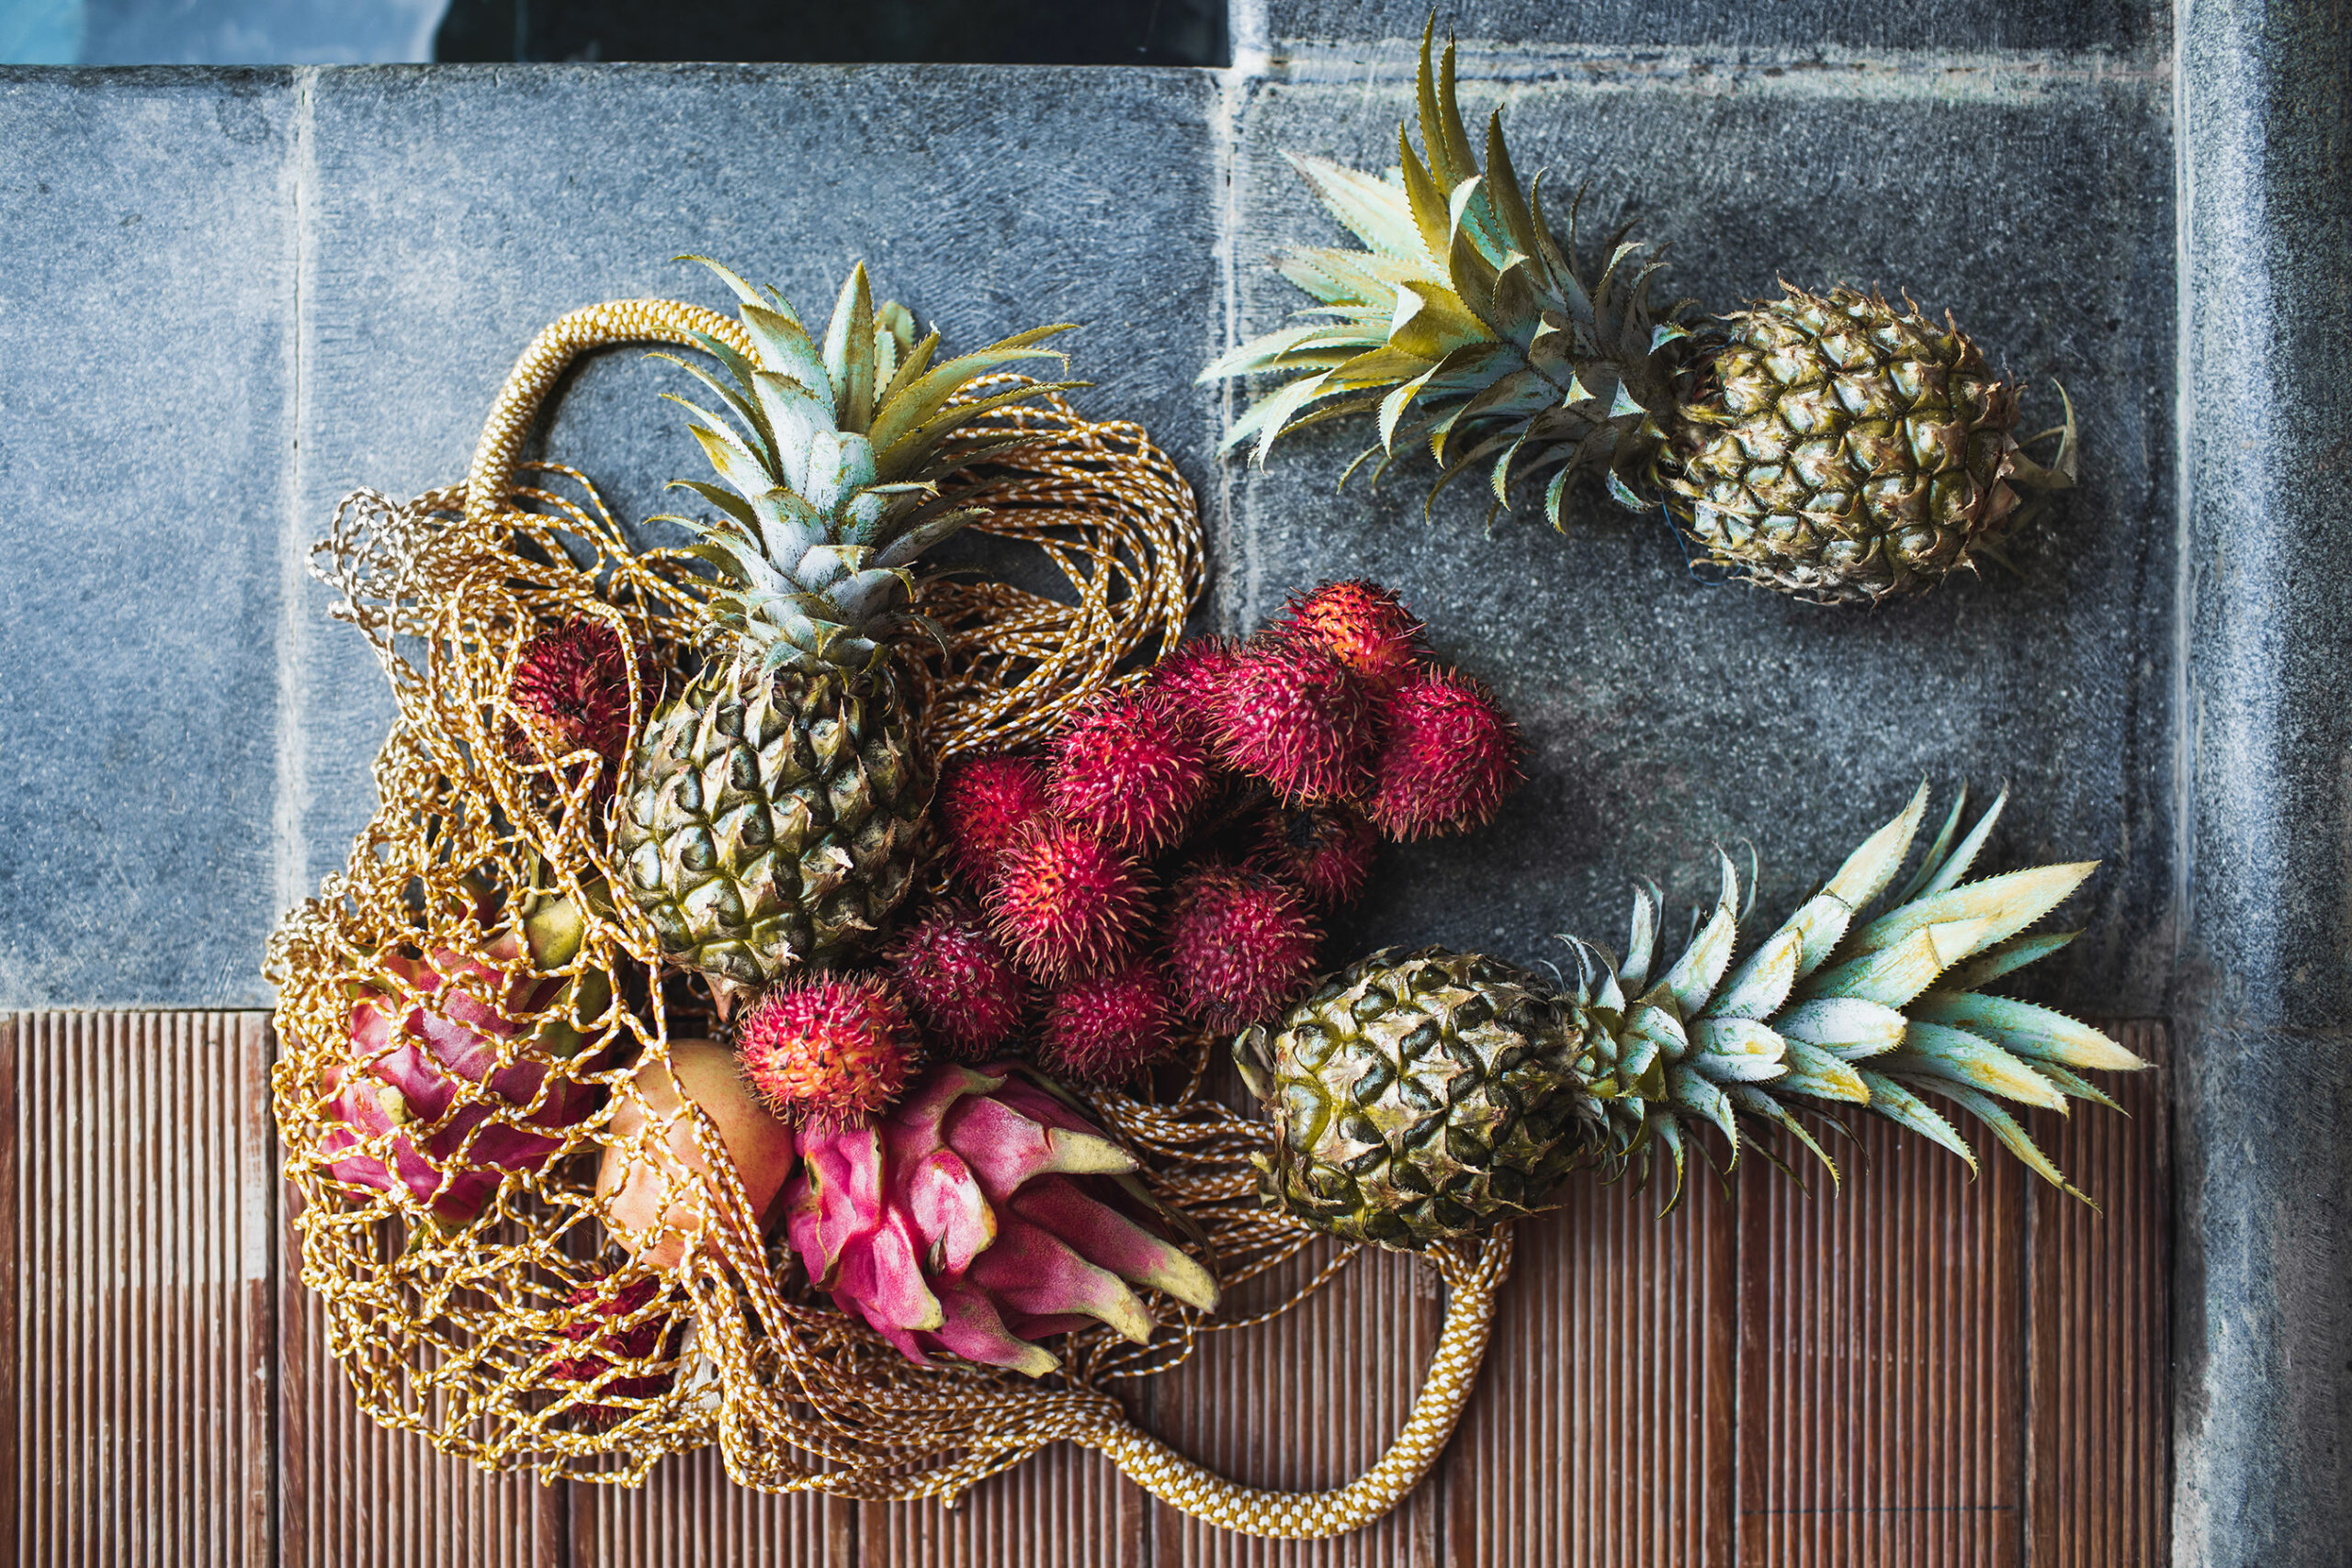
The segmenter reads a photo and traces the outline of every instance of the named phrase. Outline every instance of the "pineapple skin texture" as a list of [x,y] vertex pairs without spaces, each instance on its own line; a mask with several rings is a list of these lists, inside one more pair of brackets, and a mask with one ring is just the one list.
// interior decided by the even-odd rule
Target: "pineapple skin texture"
[[827,665],[770,673],[752,657],[717,665],[657,710],[634,756],[628,789],[616,826],[628,894],[650,919],[667,953],[708,974],[722,987],[762,988],[794,968],[825,964],[850,953],[882,925],[913,886],[921,831],[936,778],[929,753],[916,737],[895,671],[887,660],[865,675]]
[[2018,389],[1987,367],[1981,350],[1961,333],[1843,287],[1822,296],[1798,289],[1733,314],[1711,366],[1718,395],[1684,406],[1675,441],[1682,472],[1668,481],[1672,508],[1709,556],[1759,583],[1821,603],[1865,602],[1922,588],[1973,563],[1973,551],[1997,548],[2021,500],[2010,484]]
[[1475,1233],[1542,1206],[1565,1178],[1598,1148],[1602,1131],[1586,1081],[1589,1066],[1608,1055],[1609,1033],[1600,1019],[1527,973],[1488,956],[1431,949],[1374,953],[1334,976],[1274,1026],[1248,1030],[1236,1041],[1236,1056],[1275,1125],[1272,1153],[1259,1158],[1259,1199],[1336,1236],[1408,1251]]

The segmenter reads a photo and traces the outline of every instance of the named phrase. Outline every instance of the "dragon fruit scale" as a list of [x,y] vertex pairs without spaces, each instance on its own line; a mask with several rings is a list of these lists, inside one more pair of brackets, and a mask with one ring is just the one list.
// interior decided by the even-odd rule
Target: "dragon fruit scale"
[[814,1281],[919,1365],[941,1352],[1041,1377],[1061,1364],[1035,1340],[1100,1321],[1140,1343],[1158,1325],[1133,1286],[1149,1286],[1204,1311],[1215,1308],[1218,1287],[1204,1267],[1103,1200],[1122,1190],[1139,1199],[1135,1160],[1023,1066],[1002,1062],[978,1068],[946,1063],[924,1071],[897,1107],[865,1125],[803,1134],[801,1167],[785,1190],[790,1242]]
[[324,1131],[314,1154],[328,1177],[349,1187],[403,1194],[447,1227],[462,1226],[483,1213],[507,1172],[540,1168],[563,1147],[562,1133],[594,1110],[594,1088],[548,1072],[551,1066],[576,1056],[587,1042],[569,1019],[602,1013],[611,992],[603,974],[551,975],[576,956],[584,931],[580,911],[568,898],[550,897],[486,947],[490,964],[442,947],[383,961],[413,995],[368,987],[355,996],[347,1022],[351,1056],[321,1074]]

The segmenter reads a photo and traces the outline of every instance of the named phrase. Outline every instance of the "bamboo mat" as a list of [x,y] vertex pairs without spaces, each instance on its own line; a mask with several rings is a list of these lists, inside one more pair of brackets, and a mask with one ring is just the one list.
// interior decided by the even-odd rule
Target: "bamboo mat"
[[[1679,1213],[1655,1219],[1656,1197],[1580,1184],[1562,1210],[1526,1224],[1485,1373],[1463,1427],[1432,1480],[1385,1522],[1334,1542],[1249,1542],[1155,1506],[1094,1456],[1060,1450],[978,1489],[958,1508],[768,1498],[728,1485],[712,1452],[669,1462],[636,1493],[484,1475],[358,1416],[293,1280],[265,1097],[269,1031],[258,1013],[0,1014],[0,1546],[21,1563],[612,1565],[2053,1565],[2112,1568],[2160,1562],[2165,1504],[2164,1069],[2119,1086],[2129,1118],[2086,1107],[2073,1122],[2036,1111],[2032,1132],[2105,1211],[2093,1214],[1999,1157],[1973,1182],[1959,1161],[1875,1122],[1849,1150],[1845,1190],[1807,1195],[1758,1165],[1725,1191],[1702,1174]],[[1368,1254],[1306,1311],[1209,1340],[1195,1362],[1147,1386],[1137,1413],[1184,1450],[1254,1483],[1330,1485],[1371,1462],[1403,1416],[1441,1314],[1424,1274],[1402,1258]],[[2107,1024],[2134,1052],[2164,1061],[2161,1025]]]

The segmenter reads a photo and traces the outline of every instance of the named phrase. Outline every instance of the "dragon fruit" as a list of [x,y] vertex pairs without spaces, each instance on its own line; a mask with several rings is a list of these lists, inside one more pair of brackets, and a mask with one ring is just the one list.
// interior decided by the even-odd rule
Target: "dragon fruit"
[[1016,1063],[998,1063],[979,1069],[948,1063],[925,1071],[896,1108],[866,1125],[802,1134],[801,1168],[786,1187],[788,1237],[813,1280],[919,1365],[941,1352],[1041,1377],[1061,1364],[1035,1340],[1100,1321],[1140,1343],[1158,1323],[1131,1285],[1149,1286],[1205,1312],[1215,1307],[1218,1289],[1206,1269],[1114,1205],[1153,1206],[1131,1175],[1137,1163],[1046,1085]]
[[[568,1019],[602,1013],[611,992],[604,975],[550,976],[576,955],[584,931],[580,910],[566,898],[544,898],[531,916],[488,945],[489,964],[442,947],[416,958],[395,955],[383,962],[421,1000],[383,988],[364,988],[353,1000],[348,1025],[352,1056],[321,1075],[326,1128],[316,1153],[329,1178],[348,1186],[404,1195],[447,1227],[462,1226],[483,1213],[507,1172],[539,1169],[563,1146],[562,1133],[594,1110],[594,1089],[549,1073],[550,1066],[576,1055],[587,1043]],[[513,1021],[546,1015],[528,1026]]]

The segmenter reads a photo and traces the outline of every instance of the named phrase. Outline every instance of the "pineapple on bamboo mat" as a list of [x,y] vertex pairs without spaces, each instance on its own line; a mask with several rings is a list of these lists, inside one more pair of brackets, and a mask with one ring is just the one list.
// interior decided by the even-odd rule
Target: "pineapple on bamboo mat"
[[[1037,356],[1046,328],[948,361],[856,268],[821,329],[728,271],[740,318],[667,301],[621,301],[564,317],[526,349],[492,412],[465,487],[399,503],[362,491],[340,513],[325,570],[392,680],[400,713],[376,768],[382,800],[344,872],[286,919],[269,952],[286,1049],[274,1081],[308,1285],[365,1409],[483,1464],[628,1484],[664,1455],[716,1442],[739,1483],[878,1499],[954,1495],[1062,1439],[1098,1448],[1156,1496],[1234,1529],[1288,1538],[1343,1533],[1393,1508],[1443,1448],[1482,1358],[1515,1217],[1544,1206],[1573,1170],[1680,1176],[1690,1147],[1815,1155],[1840,1103],[1872,1110],[1973,1158],[1928,1094],[1974,1116],[2043,1176],[2063,1180],[2001,1105],[2103,1098],[2079,1072],[2139,1065],[2095,1031],[1984,988],[2066,939],[2030,933],[2091,870],[2053,866],[1966,883],[2001,803],[1963,833],[1957,806],[1892,898],[1927,806],[1922,792],[1783,925],[1741,957],[1736,875],[1679,957],[1657,952],[1658,898],[1644,893],[1624,958],[1577,942],[1573,984],[1471,954],[1377,953],[1319,982],[1329,915],[1363,889],[1378,843],[1478,829],[1521,775],[1518,728],[1491,692],[1438,660],[1397,596],[1364,581],[1325,584],[1246,642],[1177,641],[1202,577],[1197,514],[1174,468],[1133,425],[1091,423],[1011,366]],[[1117,1392],[1186,1358],[1224,1293],[1328,1234],[1420,1250],[1450,1287],[1446,1323],[1423,1392],[1386,1455],[1347,1486],[1304,1495],[1243,1487],[1194,1466],[1133,1425]],[[687,486],[714,513],[689,551],[636,551],[594,496],[517,485],[516,450],[539,400],[580,352],[635,341],[701,351],[718,412],[689,402],[688,428],[718,476]],[[1066,599],[910,569],[921,552],[967,525],[1043,552],[1070,581]],[[1205,1090],[1211,1053],[1230,1048],[1265,1107],[1246,1116]]]
[[1433,17],[1421,47],[1418,82],[1420,153],[1399,126],[1398,165],[1385,181],[1316,156],[1292,158],[1328,211],[1368,249],[1298,248],[1281,264],[1282,274],[1316,300],[1304,321],[1243,344],[1205,368],[1200,380],[1267,374],[1294,377],[1259,400],[1228,434],[1229,447],[1254,440],[1259,462],[1283,431],[1361,412],[1376,413],[1379,437],[1347,470],[1375,457],[1374,481],[1404,447],[1424,441],[1440,469],[1430,498],[1460,475],[1483,468],[1496,511],[1508,507],[1511,486],[1549,474],[1543,508],[1554,528],[1564,528],[1565,494],[1579,474],[1596,475],[1629,511],[1663,506],[1701,558],[1749,582],[1827,604],[1920,591],[1985,558],[2007,565],[2003,546],[2034,512],[2018,493],[2070,488],[2075,473],[2073,419],[2032,439],[2060,438],[2049,467],[2028,457],[2016,435],[2019,396],[1956,326],[1841,285],[1820,294],[1783,284],[1784,295],[1701,322],[1688,299],[1654,310],[1649,295],[1664,265],[1654,247],[1612,233],[1597,274],[1578,257],[1573,201],[1565,243],[1547,226],[1540,177],[1522,190],[1495,114],[1480,171],[1456,101],[1453,42],[1432,72]]

